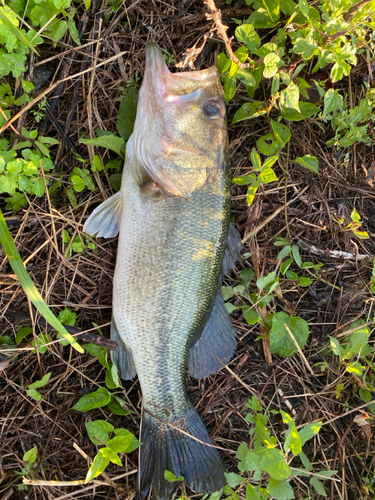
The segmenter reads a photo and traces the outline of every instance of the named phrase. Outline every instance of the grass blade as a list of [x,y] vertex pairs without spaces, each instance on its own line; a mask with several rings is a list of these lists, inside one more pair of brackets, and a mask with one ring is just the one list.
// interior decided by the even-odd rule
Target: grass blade
[[25,292],[31,301],[46,321],[56,330],[79,352],[84,353],[84,349],[79,344],[74,337],[70,334],[68,332],[46,304],[30,277],[24,265],[21,257],[14,243],[7,226],[7,225],[4,217],[0,209],[0,241],[9,260],[11,266]]

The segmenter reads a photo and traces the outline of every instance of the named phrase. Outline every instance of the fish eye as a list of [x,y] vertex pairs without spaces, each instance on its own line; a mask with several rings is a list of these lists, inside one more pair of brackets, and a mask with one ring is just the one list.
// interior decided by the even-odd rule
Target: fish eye
[[220,116],[221,116],[221,107],[219,103],[218,102],[208,101],[203,107],[203,111],[205,115],[211,118],[216,118]]

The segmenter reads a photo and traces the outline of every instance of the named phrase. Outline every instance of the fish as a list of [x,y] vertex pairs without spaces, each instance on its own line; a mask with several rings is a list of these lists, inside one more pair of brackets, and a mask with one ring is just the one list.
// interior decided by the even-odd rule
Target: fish
[[187,368],[192,376],[199,379],[216,372],[232,358],[236,345],[236,334],[220,293],[220,285],[224,274],[234,267],[240,255],[241,245],[237,231],[230,222],[230,162],[225,101],[219,73],[215,66],[203,70],[171,73],[159,48],[154,42],[146,46],[146,62],[144,76],[140,90],[133,132],[126,145],[126,157],[120,190],[97,207],[84,224],[84,232],[106,238],[119,236],[116,264],[113,283],[113,313],[110,338],[121,343],[112,356],[122,379],[129,380],[138,375],[142,393],[143,409],[141,425],[140,469],[137,484],[137,498],[142,499],[151,491],[156,500],[168,500],[180,483],[167,481],[164,476],[166,470],[183,477],[188,487],[197,492],[211,493],[219,490],[226,484],[224,464],[189,396],[187,388]]

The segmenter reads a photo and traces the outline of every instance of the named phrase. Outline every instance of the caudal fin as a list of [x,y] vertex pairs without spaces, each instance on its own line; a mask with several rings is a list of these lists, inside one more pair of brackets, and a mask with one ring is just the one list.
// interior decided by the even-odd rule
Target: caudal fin
[[[170,483],[164,479],[165,470],[173,472],[176,477],[183,476],[186,483],[191,489],[197,492],[211,493],[220,490],[225,484],[224,465],[218,451],[214,448],[204,425],[196,411],[192,408],[181,418],[172,420],[169,425],[153,417],[147,413],[143,415],[140,455],[140,476],[138,480],[138,498],[143,499],[152,488],[152,499],[163,500],[170,500],[172,493],[176,490],[180,483]],[[197,439],[193,439],[186,434],[193,435]],[[178,429],[180,429],[187,434],[181,433]]]

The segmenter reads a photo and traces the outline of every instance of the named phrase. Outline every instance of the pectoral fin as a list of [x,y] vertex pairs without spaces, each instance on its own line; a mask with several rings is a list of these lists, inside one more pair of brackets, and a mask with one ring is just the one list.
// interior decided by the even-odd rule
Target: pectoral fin
[[119,333],[113,316],[112,315],[111,329],[111,333],[110,335],[112,340],[120,342],[119,346],[111,355],[112,359],[116,365],[118,369],[121,378],[125,380],[130,380],[136,376],[136,370],[134,364],[133,357],[130,349],[126,345],[121,338]]
[[189,352],[188,363],[190,374],[194,377],[199,379],[208,376],[221,368],[232,358],[236,345],[236,334],[230,318],[219,291],[210,317],[201,336],[191,348]]
[[119,222],[122,209],[122,203],[123,199],[121,190],[106,200],[94,210],[85,223],[83,229],[84,232],[91,235],[97,234],[97,237],[101,237],[108,238],[117,236],[119,231]]

